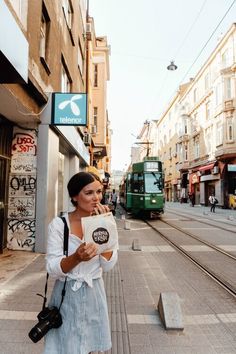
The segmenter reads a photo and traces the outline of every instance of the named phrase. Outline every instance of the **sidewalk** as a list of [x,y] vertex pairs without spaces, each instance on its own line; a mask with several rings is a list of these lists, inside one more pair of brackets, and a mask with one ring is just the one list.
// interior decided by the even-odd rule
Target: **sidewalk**
[[[119,211],[117,217],[120,245],[118,265],[111,271],[104,274],[111,326],[113,349],[105,354],[220,354],[231,354],[236,353],[236,305],[235,300],[196,267],[190,263],[170,246],[142,221],[129,219],[130,229],[125,229],[125,221],[120,219]],[[0,256],[1,267],[0,280],[0,354],[38,354],[42,352],[43,341],[35,344],[28,339],[28,332],[36,322],[36,316],[42,306],[42,299],[35,294],[44,292],[45,275],[44,264],[44,255],[26,252],[9,251]],[[175,292],[180,296],[181,307],[184,319],[184,331],[167,331],[161,322],[157,310],[157,306],[160,294],[169,291]],[[143,249],[139,251],[132,251],[132,243],[136,239]],[[191,208],[187,205],[183,209],[187,211]],[[166,213],[168,216],[168,210],[171,205],[167,205]]]

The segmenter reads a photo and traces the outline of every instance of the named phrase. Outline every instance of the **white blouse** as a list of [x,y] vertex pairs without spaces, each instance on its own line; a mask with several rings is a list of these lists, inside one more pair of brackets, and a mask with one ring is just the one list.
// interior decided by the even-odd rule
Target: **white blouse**
[[[55,217],[49,225],[48,230],[47,250],[46,261],[46,266],[48,274],[51,276],[64,282],[64,280],[67,275],[67,280],[76,280],[72,288],[74,291],[78,290],[85,281],[91,288],[93,279],[101,278],[102,274],[102,271],[108,271],[113,268],[117,261],[117,250],[114,250],[112,256],[109,261],[101,255],[97,255],[90,260],[86,261],[80,263],[69,272],[65,273],[62,271],[60,263],[63,258],[66,257],[63,253],[64,229],[64,224],[60,217]],[[64,215],[66,219],[69,230],[68,251],[68,255],[73,254],[76,250],[84,241],[84,240],[75,235],[70,232],[70,225],[67,212],[67,214]]]

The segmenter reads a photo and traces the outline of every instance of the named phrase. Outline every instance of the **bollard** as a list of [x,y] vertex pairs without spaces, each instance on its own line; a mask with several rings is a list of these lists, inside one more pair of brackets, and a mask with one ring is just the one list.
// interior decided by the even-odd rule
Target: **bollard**
[[139,240],[138,239],[134,239],[132,243],[132,250],[135,251],[142,251],[141,246],[139,244]]
[[124,228],[126,230],[130,230],[131,226],[130,228],[130,221],[126,220],[125,219]]

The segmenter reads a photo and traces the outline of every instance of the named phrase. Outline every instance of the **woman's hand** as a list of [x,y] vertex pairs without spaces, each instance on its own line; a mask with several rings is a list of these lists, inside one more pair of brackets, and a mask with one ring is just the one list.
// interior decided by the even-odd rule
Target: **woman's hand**
[[102,256],[107,260],[109,261],[111,259],[113,252],[111,251],[107,251],[102,253],[101,252],[101,256]]
[[80,245],[76,251],[76,256],[79,262],[86,261],[88,261],[94,257],[97,253],[98,247],[95,243],[91,242],[89,243],[84,243]]
[[97,215],[109,212],[110,210],[108,206],[106,205],[104,205],[100,203],[98,203],[96,207],[95,207],[93,212],[92,215]]
[[98,246],[94,243],[84,243],[79,246],[75,252],[71,255],[62,259],[61,262],[61,268],[64,273],[68,273],[70,271],[81,262],[91,260],[95,255],[96,257]]

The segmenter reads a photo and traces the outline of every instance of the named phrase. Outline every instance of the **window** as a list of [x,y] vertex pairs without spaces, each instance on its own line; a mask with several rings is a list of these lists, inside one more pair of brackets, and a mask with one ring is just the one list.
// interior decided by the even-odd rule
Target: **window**
[[210,117],[210,102],[208,102],[210,101],[206,102],[205,109],[206,115],[206,119],[207,121]]
[[70,92],[71,92],[71,81],[67,72],[64,66],[65,65],[62,65],[61,80],[61,92],[65,93]]
[[205,131],[205,142],[206,150],[206,154],[211,155],[212,151],[212,135],[213,137],[212,130],[212,126],[208,128]]
[[11,4],[15,11],[17,15],[25,29],[27,29],[27,23],[28,5],[28,0],[10,0]]
[[143,193],[144,191],[144,185],[143,174],[139,173],[134,173],[133,175],[132,192],[135,193]]
[[188,134],[188,124],[187,119],[184,119],[184,123],[183,121],[184,125],[184,134]]
[[218,122],[216,126],[216,145],[221,145],[223,142],[223,127],[221,122]]
[[70,30],[72,29],[73,14],[73,10],[72,5],[70,0],[63,0],[63,5],[62,5],[65,18],[67,25]]
[[188,161],[188,145],[187,142],[184,146],[184,161]]
[[197,132],[198,126],[199,125],[198,120],[198,113],[195,113],[192,120],[191,121],[191,133],[193,134]]
[[93,110],[93,122],[94,126],[96,126],[97,128],[98,118],[98,107],[94,107]]
[[145,173],[144,177],[145,179],[145,192],[148,193],[161,193],[162,189],[162,181],[161,174],[159,173],[153,172],[151,173]]
[[229,52],[227,48],[222,55],[222,67],[223,69],[229,66]]
[[199,136],[198,136],[194,138],[194,159],[196,159],[200,157],[200,147],[199,140]]
[[193,100],[195,104],[197,101],[198,91],[197,93],[197,88],[195,88],[193,94]]
[[205,84],[205,90],[208,90],[210,86],[209,74],[208,72],[205,76],[204,80]]
[[178,143],[176,143],[175,146],[175,153],[178,154]]
[[231,78],[229,77],[227,78],[225,78],[225,97],[226,101],[227,99],[231,99],[232,98],[231,85]]
[[227,141],[233,141],[234,137],[233,126],[233,122],[232,117],[228,117],[230,118],[227,118],[226,123],[226,127]]
[[94,87],[98,87],[98,64],[94,64]]
[[84,62],[83,55],[81,47],[81,44],[79,40],[78,47],[78,65],[81,75],[83,74],[84,66]]
[[183,160],[183,145],[181,144],[179,144],[179,154],[180,162],[184,161]]
[[40,58],[41,62],[45,65],[47,60],[48,50],[49,35],[50,25],[50,19],[46,8],[44,3],[43,2],[42,7],[41,23],[40,28]]
[[215,88],[215,104],[218,105],[221,103],[221,86],[219,82]]

